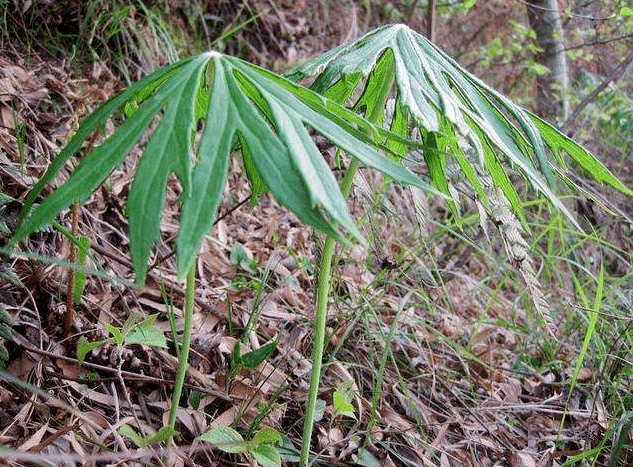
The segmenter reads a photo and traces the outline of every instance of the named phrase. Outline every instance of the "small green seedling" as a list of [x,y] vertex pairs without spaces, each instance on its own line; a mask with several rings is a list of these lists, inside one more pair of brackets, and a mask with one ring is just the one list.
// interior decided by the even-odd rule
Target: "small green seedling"
[[153,325],[158,315],[154,314],[150,315],[146,318],[139,321],[142,317],[139,313],[133,313],[126,321],[121,329],[104,322],[104,325],[111,335],[108,339],[90,342],[84,335],[79,340],[77,346],[77,358],[82,363],[88,353],[106,343],[110,343],[117,346],[123,346],[135,344],[147,345],[152,347],[165,348],[167,347],[165,335],[162,330]]
[[353,381],[345,381],[338,386],[333,395],[333,404],[336,411],[336,415],[340,415],[351,418],[356,420],[356,416],[354,412],[354,408],[351,402],[355,396],[355,393],[353,389]]
[[251,440],[245,440],[241,434],[231,427],[225,426],[218,426],[198,437],[199,440],[208,442],[214,445],[223,452],[237,454],[244,454],[253,458],[262,467],[281,467],[281,458],[278,449],[276,445],[282,442],[282,437],[275,429],[268,427],[263,428],[257,432]]
[[240,243],[235,243],[231,249],[230,256],[230,260],[232,264],[238,266],[245,271],[251,274],[255,273],[256,262],[253,258],[253,254]]
[[146,436],[141,435],[129,425],[125,424],[120,427],[118,431],[120,435],[125,436],[131,439],[137,447],[143,449],[159,443],[168,441],[179,432],[169,426],[163,426],[154,434]]

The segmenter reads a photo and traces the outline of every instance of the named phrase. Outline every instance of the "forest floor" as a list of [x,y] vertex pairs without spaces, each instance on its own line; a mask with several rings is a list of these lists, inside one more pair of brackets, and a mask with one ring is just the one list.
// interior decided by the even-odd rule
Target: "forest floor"
[[[632,201],[609,194],[610,214],[596,201],[570,197],[591,237],[569,231],[557,213],[545,212],[538,200],[529,215],[534,228],[529,237],[555,327],[553,336],[541,328],[520,277],[508,262],[499,238],[484,236],[474,207],[465,202],[461,226],[440,201],[417,197],[410,189],[386,184],[379,176],[363,170],[349,203],[370,246],[338,250],[320,395],[322,412],[311,444],[315,465],[474,466],[631,465],[631,349],[630,311],[633,298],[631,224],[622,219],[633,216]],[[323,239],[267,195],[249,208],[250,189],[238,161],[233,161],[217,221],[203,246],[197,265],[196,304],[190,369],[178,417],[176,444],[168,451],[161,443],[146,445],[143,439],[166,423],[176,365],[169,315],[175,316],[175,329],[182,330],[183,285],[176,283],[172,241],[177,230],[179,184],[170,179],[161,226],[163,238],[154,251],[146,285],[134,287],[124,203],[139,148],[80,209],[79,233],[90,240],[89,275],[69,329],[65,328],[69,246],[60,226],[38,232],[0,263],[0,302],[12,320],[12,336],[5,339],[6,371],[0,374],[0,446],[0,461],[8,465],[256,465],[248,456],[225,453],[195,438],[217,425],[231,425],[248,439],[266,425],[283,434],[282,461],[293,466],[300,443],[309,377],[317,266]],[[22,201],[85,115],[126,85],[113,61],[79,63],[46,53],[15,38],[0,49],[0,221],[3,245],[10,238]],[[330,12],[330,23],[316,35],[300,5],[260,15],[256,32],[244,29],[246,57],[280,70],[372,27],[354,14]],[[236,368],[231,356],[236,344],[245,351],[259,348],[277,338],[276,352],[254,369]],[[592,310],[601,314],[589,354],[580,351]],[[602,308],[593,309],[597,274],[602,262],[607,272]],[[633,186],[632,164],[611,163],[629,187]],[[79,362],[78,343],[101,342]],[[126,345],[114,345],[112,327],[121,330]],[[342,395],[351,405],[344,414],[334,399]],[[386,188],[382,204],[375,206],[374,192]],[[132,79],[147,70],[126,65]],[[377,388],[376,373],[385,364],[384,380]],[[165,58],[158,55],[145,66],[160,66]],[[70,213],[58,221],[70,229]]]

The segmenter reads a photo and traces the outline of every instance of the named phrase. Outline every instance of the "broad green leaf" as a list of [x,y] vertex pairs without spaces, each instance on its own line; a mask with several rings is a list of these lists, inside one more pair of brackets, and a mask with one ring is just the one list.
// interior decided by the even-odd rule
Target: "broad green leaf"
[[325,410],[327,405],[326,401],[323,399],[317,399],[317,401],[315,409],[314,422],[318,422],[322,419],[325,414]]
[[118,429],[118,433],[129,438],[140,448],[145,448],[161,442],[164,442],[170,439],[179,433],[178,431],[169,426],[162,426],[155,434],[144,437],[139,434],[131,426],[124,424]]
[[252,274],[255,272],[253,265],[253,258],[252,254],[249,250],[245,249],[241,243],[236,242],[231,249],[229,257],[230,260],[233,265],[237,265],[246,271]]
[[128,318],[123,325],[120,331],[122,337],[122,341],[121,345],[139,344],[163,348],[166,348],[166,339],[162,330],[154,324],[159,314],[152,314],[144,318],[142,314],[134,312]]
[[298,449],[296,449],[291,440],[286,436],[282,434],[282,439],[281,444],[278,448],[280,455],[284,461],[289,462],[299,462],[300,458],[300,453]]
[[108,340],[102,340],[90,342],[85,336],[81,336],[78,341],[77,346],[77,358],[79,362],[84,362],[85,358],[88,353],[104,344]]
[[248,352],[244,354],[240,357],[241,362],[245,368],[254,368],[262,363],[273,354],[278,344],[278,339],[273,339],[273,340],[263,345],[257,349]]
[[250,449],[250,443],[244,440],[241,434],[232,428],[227,426],[219,426],[201,435],[196,439],[208,442],[214,445],[223,452],[232,453],[247,453]]
[[169,426],[162,426],[156,433],[147,437],[143,441],[146,446],[151,446],[158,443],[165,442],[169,440],[179,433],[177,430]]
[[378,459],[366,449],[362,448],[364,449],[359,450],[358,454],[353,455],[352,457],[355,463],[360,466],[365,467],[381,467],[382,465],[379,459]]
[[188,403],[189,407],[190,407],[197,410],[199,407],[202,400],[205,395],[205,394],[199,391],[193,390],[192,389],[189,393],[188,398]]
[[261,467],[281,467],[281,458],[279,452],[277,448],[268,444],[261,444],[256,447],[251,453],[254,458]]
[[158,315],[152,315],[135,326],[124,337],[124,344],[128,345],[135,344],[141,344],[161,348],[167,348],[166,339],[163,331],[159,327],[153,324],[157,316]]
[[333,395],[333,404],[336,410],[336,414],[337,414],[356,419],[356,416],[354,412],[354,408],[351,402],[354,396],[354,391],[351,389],[353,382],[349,381],[339,385]]
[[125,436],[131,439],[137,447],[141,448],[145,447],[142,436],[128,424],[124,424],[119,427],[118,431],[120,435]]
[[104,326],[112,336],[111,338],[115,345],[123,345],[124,339],[124,338],[123,334],[121,330],[108,323],[104,323]]
[[343,415],[351,418],[356,419],[356,417],[354,413],[353,406],[341,393],[335,392],[333,396],[333,404],[336,410],[336,414]]
[[270,427],[265,427],[258,431],[255,435],[252,440],[255,445],[268,444],[274,444],[282,442],[282,438],[278,431]]

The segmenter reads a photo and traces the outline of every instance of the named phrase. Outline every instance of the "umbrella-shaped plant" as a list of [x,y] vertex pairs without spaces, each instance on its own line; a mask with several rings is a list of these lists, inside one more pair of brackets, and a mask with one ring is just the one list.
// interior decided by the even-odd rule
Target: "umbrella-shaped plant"
[[[374,30],[350,44],[341,46],[301,66],[287,75],[292,80],[314,79],[310,89],[339,102],[345,102],[355,95],[361,96],[352,106],[371,121],[388,127],[394,134],[414,139],[424,147],[420,153],[397,141],[388,143],[388,148],[400,158],[415,163],[425,163],[434,186],[447,196],[450,209],[459,215],[451,184],[467,185],[479,206],[482,216],[489,216],[499,229],[508,253],[525,280],[543,324],[547,324],[548,317],[522,232],[522,226],[527,226],[520,199],[510,176],[511,172],[522,174],[531,186],[543,195],[575,225],[576,221],[552,190],[555,174],[573,187],[572,181],[566,176],[565,153],[598,181],[604,182],[629,195],[633,192],[612,175],[606,167],[583,147],[561,133],[553,126],[517,105],[468,72],[423,36],[403,25],[391,25]],[[304,426],[302,465],[306,465],[318,382],[318,372],[314,371],[308,402],[307,420]],[[321,356],[319,344],[324,337],[327,295],[318,295],[313,365],[320,365]],[[329,271],[334,249],[334,239],[328,238],[324,247],[320,271]],[[347,192],[358,167],[358,160],[353,160],[342,185]],[[325,281],[328,274],[319,278]]]
[[[187,282],[180,359],[169,422],[173,429],[186,370],[192,323],[196,255],[211,226],[221,199],[230,154],[238,149],[254,196],[270,191],[301,220],[327,234],[319,276],[312,373],[303,440],[301,465],[307,465],[323,347],[331,260],[335,242],[362,238],[344,203],[358,165],[362,164],[379,170],[395,180],[445,194],[454,210],[449,184],[458,172],[470,186],[485,211],[515,228],[510,209],[523,220],[519,197],[509,177],[509,169],[520,173],[574,222],[552,190],[554,174],[566,179],[562,150],[599,180],[631,194],[596,158],[545,122],[518,107],[471,75],[429,42],[403,25],[380,28],[355,42],[332,51],[296,70],[285,78],[229,56],[212,51],[161,69],[111,98],[88,117],[27,197],[13,240],[13,244],[54,220],[55,216],[74,202],[84,202],[146,133],[152,132],[138,165],[127,202],[132,257],[138,283],[144,282],[150,250],[160,235],[159,221],[169,175],[176,174],[182,186],[180,227],[175,243],[178,279]],[[36,206],[43,189],[81,149],[83,144],[116,113],[118,128],[81,159],[68,179]],[[311,138],[310,128],[353,157],[341,187]],[[407,169],[400,161],[415,159],[415,154],[421,154],[416,163],[425,163],[435,189]],[[310,90],[291,82],[316,75]],[[341,105],[355,99],[350,110]]]

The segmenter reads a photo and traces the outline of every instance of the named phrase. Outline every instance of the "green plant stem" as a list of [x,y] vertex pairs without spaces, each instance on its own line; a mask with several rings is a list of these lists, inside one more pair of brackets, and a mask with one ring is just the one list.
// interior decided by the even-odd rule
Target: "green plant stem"
[[[64,328],[67,338],[72,334],[72,326],[75,314],[74,307],[75,269],[68,269],[67,285],[66,308],[63,318],[64,324]],[[78,226],[80,210],[80,206],[78,202],[74,201],[71,207],[71,233],[74,238],[78,238]],[[77,262],[77,244],[73,242],[69,242],[69,249],[68,262],[73,263]]]
[[194,261],[187,274],[186,279],[185,301],[183,314],[184,318],[184,325],[182,339],[180,344],[179,363],[172,398],[169,421],[169,426],[175,430],[176,417],[188,365],[188,358],[190,347],[193,323],[193,311],[194,307],[196,262]]
[[[332,260],[336,244],[336,240],[328,236],[325,241],[320,263],[317,291],[317,302],[313,343],[311,376],[302,439],[302,444],[300,460],[300,467],[307,467],[309,462],[310,444],[312,435],[322,364],[327,316],[327,310],[330,286]],[[358,170],[359,164],[358,159],[353,159],[349,166],[341,187],[341,191],[344,197],[349,193],[353,179]]]
[[[300,467],[308,467],[310,446],[314,421],[314,417],[321,373],[327,315],[327,308],[330,288],[331,268],[336,242],[332,237],[326,237],[319,270],[319,277],[317,293],[317,303],[313,347],[311,377],[302,438],[302,446],[300,460]],[[374,123],[382,121],[385,106],[395,76],[393,72],[389,72],[380,79],[380,84],[375,91],[373,105],[366,116],[368,120]],[[349,165],[341,186],[341,193],[345,199],[351,190],[353,180],[359,169],[359,159],[353,158]]]

